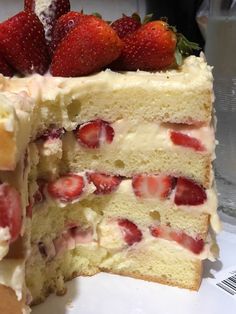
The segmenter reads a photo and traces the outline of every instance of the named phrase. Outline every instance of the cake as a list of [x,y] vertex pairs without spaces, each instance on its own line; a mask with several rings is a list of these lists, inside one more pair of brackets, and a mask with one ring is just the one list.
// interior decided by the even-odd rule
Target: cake
[[32,74],[26,77],[0,77],[0,264],[0,293],[1,297],[0,312],[6,314],[28,313],[30,305],[42,302],[52,292],[62,295],[66,290],[64,282],[78,276],[90,276],[102,271],[194,290],[198,290],[201,282],[203,260],[217,258],[217,247],[214,234],[221,230],[217,212],[217,202],[212,165],[214,159],[215,141],[214,135],[212,77],[211,70],[202,56],[187,56],[180,67],[159,71],[116,72],[108,69],[87,76],[75,77],[54,77],[49,74]]

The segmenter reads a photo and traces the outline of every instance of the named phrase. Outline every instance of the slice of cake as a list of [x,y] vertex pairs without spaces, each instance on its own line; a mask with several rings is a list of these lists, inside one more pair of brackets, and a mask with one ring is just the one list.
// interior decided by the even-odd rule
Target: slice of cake
[[[0,293],[2,297],[0,312],[6,314],[28,313],[30,305],[42,302],[52,291],[60,295],[66,293],[65,282],[79,275],[90,276],[102,271],[148,280],[194,290],[198,289],[201,283],[202,263],[204,259],[214,260],[217,255],[214,233],[219,231],[220,227],[217,212],[217,203],[212,166],[215,148],[214,127],[212,119],[212,104],[213,98],[211,69],[202,57],[191,56],[184,59],[182,65],[159,72],[155,71],[117,72],[107,69],[88,76],[69,78],[35,74],[22,78],[1,76],[0,82]],[[57,59],[62,46],[66,47],[78,31],[79,25],[66,36],[56,51]],[[128,44],[124,38],[122,52],[116,62],[127,66],[125,52]],[[32,14],[24,12],[20,17]],[[15,69],[20,71],[15,62]],[[63,17],[63,24],[67,18]]]

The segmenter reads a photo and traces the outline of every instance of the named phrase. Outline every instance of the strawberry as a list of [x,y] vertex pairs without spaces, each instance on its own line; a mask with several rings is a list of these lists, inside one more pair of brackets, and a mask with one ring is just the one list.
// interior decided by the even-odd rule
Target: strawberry
[[15,72],[13,68],[9,65],[4,57],[4,56],[0,51],[0,73],[4,75],[5,76],[9,76],[9,77],[13,76]]
[[85,185],[83,177],[75,174],[69,174],[65,175],[60,177],[60,178],[53,182],[48,183],[47,191],[52,198],[57,199],[60,201],[65,202],[69,202],[79,198],[83,191]]
[[120,18],[115,21],[111,24],[111,26],[116,32],[120,38],[123,38],[128,35],[132,33],[141,27],[141,23],[140,18],[138,15],[139,14],[134,14],[131,16],[126,16],[124,13],[122,17],[123,18]]
[[70,11],[70,1],[68,0],[25,0],[24,3],[24,7],[26,11],[30,11],[35,13],[38,17],[43,25],[45,31],[45,35],[46,39],[50,42],[52,29],[57,19],[64,14],[65,14]]
[[98,119],[97,120],[91,121],[87,123],[80,125],[75,132],[74,131],[75,136],[80,144],[88,148],[99,148],[102,144],[106,143],[110,144],[113,140],[114,136],[114,130],[110,125],[108,122]]
[[24,75],[31,74],[36,72],[42,74],[48,69],[49,59],[44,34],[43,27],[39,19],[34,13],[28,12],[21,12],[11,18],[0,24],[0,49],[5,58],[10,65]]
[[71,30],[58,46],[53,57],[50,71],[53,76],[61,76],[68,77],[88,75],[101,70],[106,66],[119,57],[122,47],[122,43],[115,31],[104,21],[94,16],[88,19],[82,21],[72,30]]
[[193,181],[183,177],[179,177],[177,180],[176,189],[175,194],[174,201],[176,205],[200,205],[204,203],[206,201],[207,197],[205,190],[199,185]]
[[49,49],[51,56],[56,50],[56,49],[61,42],[64,37],[73,29],[84,19],[86,19],[90,18],[90,16],[77,12],[71,11],[66,14],[62,15],[56,22],[52,30],[51,42],[50,45]]
[[196,254],[197,254],[201,253],[204,247],[204,243],[203,239],[194,238],[186,234],[185,232],[173,230],[171,227],[166,226],[162,226],[158,225],[160,226],[151,226],[150,229],[150,233],[155,237],[177,242],[178,243],[183,247],[191,251]]
[[96,191],[93,193],[98,194],[108,194],[116,190],[120,183],[121,183],[122,179],[120,176],[114,176],[106,174],[95,172],[93,173],[88,173],[88,178],[90,183],[91,181],[96,187]]
[[176,48],[177,40],[176,34],[172,31],[167,23],[163,21],[153,21],[141,26],[138,30],[131,34],[123,38],[124,44],[122,52],[120,56],[110,67],[117,70],[132,70],[130,71],[143,70],[150,71],[161,70],[169,67],[174,64],[175,60],[175,52]]
[[132,184],[133,190],[136,196],[142,198],[155,198],[164,199],[168,197],[172,189],[173,183],[173,179],[171,176],[161,175],[151,175],[141,174],[133,177],[132,182]]
[[197,151],[205,151],[205,148],[200,141],[196,138],[195,138],[183,133],[174,131],[171,131],[170,133],[170,137],[173,143],[180,146],[191,148]]
[[0,185],[0,227],[8,227],[11,237],[10,243],[16,241],[20,234],[22,223],[22,211],[20,195],[18,191],[13,187],[6,183],[4,183]]
[[142,239],[142,233],[140,230],[134,223],[127,219],[119,219],[118,222],[118,224],[121,229],[122,230],[125,242],[130,246],[137,242],[140,242]]

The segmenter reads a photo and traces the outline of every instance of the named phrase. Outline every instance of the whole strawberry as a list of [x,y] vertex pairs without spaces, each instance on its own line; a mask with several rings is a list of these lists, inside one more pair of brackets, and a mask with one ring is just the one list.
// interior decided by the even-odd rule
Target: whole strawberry
[[5,76],[13,76],[15,72],[12,68],[7,62],[3,55],[0,52],[0,73]]
[[139,15],[134,13],[132,16],[127,16],[124,14],[123,13],[123,17],[118,19],[111,24],[111,26],[116,32],[120,38],[123,38],[128,35],[134,32],[139,28],[141,27],[141,21]]
[[87,19],[85,19],[75,28],[69,32],[59,45],[53,57],[50,71],[53,76],[61,76],[68,77],[88,75],[101,70],[106,66],[119,57],[122,49],[122,43],[115,31],[104,21],[94,16]]
[[46,39],[49,43],[51,40],[51,35],[52,29],[57,19],[64,14],[65,14],[70,11],[70,1],[68,0],[24,0],[24,9],[33,12],[38,16],[44,27]]
[[49,60],[47,48],[45,40],[43,27],[39,19],[34,13],[23,11],[0,24],[0,51],[8,63],[14,68],[24,75],[31,74],[36,72],[42,74],[44,74],[48,68]]
[[62,15],[56,22],[52,30],[51,43],[50,41],[49,49],[50,55],[53,55],[57,47],[64,37],[73,29],[84,19],[88,18],[88,15],[83,14],[79,12],[77,12],[71,11],[66,14]]
[[175,61],[175,53],[177,41],[177,38],[175,33],[169,26],[166,22],[159,20],[161,21],[156,21],[150,22],[142,26],[135,32],[123,38],[124,43],[124,47],[121,54],[119,58],[116,62],[112,64],[111,68],[118,70],[141,70],[152,71],[165,69],[171,66]]

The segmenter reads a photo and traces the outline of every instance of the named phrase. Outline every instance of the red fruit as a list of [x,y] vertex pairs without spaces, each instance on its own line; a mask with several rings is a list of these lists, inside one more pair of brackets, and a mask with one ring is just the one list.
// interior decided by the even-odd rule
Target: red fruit
[[93,172],[95,173],[90,173],[88,174],[89,182],[92,182],[96,187],[96,191],[93,193],[98,194],[108,194],[116,190],[122,180],[122,178],[118,176],[114,176],[101,173]]
[[178,243],[183,247],[190,250],[191,251],[196,254],[197,254],[201,253],[204,247],[204,243],[203,239],[195,239],[185,233],[181,231],[176,231],[167,226],[153,226],[149,228],[152,235],[152,236],[174,241]]
[[56,22],[52,30],[52,33],[50,47],[50,54],[53,55],[53,54],[56,50],[56,49],[61,42],[64,37],[82,21],[83,19],[90,18],[90,16],[77,12],[71,11],[66,14],[62,15]]
[[59,45],[53,57],[51,67],[51,74],[54,76],[70,77],[87,75],[101,70],[106,66],[119,57],[122,47],[122,42],[113,29],[104,21],[94,16],[88,19],[83,20],[74,29],[69,32]]
[[85,185],[83,177],[78,175],[73,174],[69,174],[61,177],[55,181],[50,183],[48,183],[48,192],[51,197],[55,199],[57,199],[63,202],[69,202],[79,198],[83,191]]
[[171,139],[174,144],[177,145],[192,148],[197,151],[205,151],[205,148],[198,139],[195,138],[183,133],[174,131],[171,131],[170,136]]
[[183,177],[178,177],[177,180],[175,195],[174,201],[176,205],[200,205],[202,204],[206,201],[207,197],[205,190],[199,185],[191,180],[187,179]]
[[187,249],[191,250],[193,253],[197,254],[201,253],[204,247],[204,243],[203,239],[195,239],[191,237],[184,233],[182,235],[182,239],[180,244]]
[[115,21],[111,24],[111,26],[116,32],[120,38],[123,38],[128,35],[132,33],[141,27],[141,23],[140,18],[138,19],[136,14],[130,17],[123,14],[123,17]]
[[102,144],[107,143],[109,143],[108,144],[112,142],[114,137],[114,130],[109,124],[109,123],[99,119],[96,119],[98,120],[91,121],[87,123],[83,124],[75,131],[75,135],[80,144],[81,144],[86,147],[91,148],[99,148]]
[[5,58],[10,65],[24,75],[31,74],[36,72],[42,74],[44,74],[48,68],[49,60],[47,48],[45,40],[43,27],[39,19],[34,13],[28,12],[21,12],[11,18],[0,24],[0,49]]
[[153,71],[165,69],[171,66],[175,61],[175,53],[177,41],[175,33],[171,30],[168,24],[163,21],[153,21],[141,26],[138,30],[131,34],[123,38],[124,46],[122,52],[120,56],[110,67],[116,70],[127,70],[134,71],[138,70]]
[[1,52],[0,53],[0,73],[4,75],[5,76],[9,76],[9,77],[13,76],[15,72],[13,68],[9,65]]
[[141,198],[157,198],[164,199],[168,197],[172,189],[173,183],[173,179],[171,176],[161,175],[151,175],[141,174],[133,177],[132,182],[133,192],[134,190],[135,195]]
[[51,39],[51,35],[52,29],[57,19],[64,14],[65,14],[70,11],[70,1],[68,0],[35,0],[25,0],[24,2],[24,6],[25,10],[31,11],[37,14],[45,30],[45,35],[47,40],[50,41]]
[[11,238],[10,242],[12,242],[16,241],[20,233],[22,224],[22,211],[20,195],[18,191],[13,187],[8,184],[4,183],[0,185],[0,227],[9,227],[10,235],[11,233]]
[[130,246],[137,242],[140,242],[142,239],[142,233],[134,223],[127,219],[119,219],[118,221],[118,225],[120,226],[123,233],[124,239],[126,243]]

